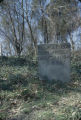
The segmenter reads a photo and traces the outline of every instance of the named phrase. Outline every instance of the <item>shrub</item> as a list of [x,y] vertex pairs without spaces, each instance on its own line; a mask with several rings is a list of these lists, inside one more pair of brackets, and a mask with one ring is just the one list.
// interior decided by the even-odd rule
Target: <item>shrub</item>
[[8,79],[11,84],[23,84],[27,83],[27,81],[25,77],[26,76],[24,76],[21,74],[15,74],[17,75],[13,74],[9,74]]

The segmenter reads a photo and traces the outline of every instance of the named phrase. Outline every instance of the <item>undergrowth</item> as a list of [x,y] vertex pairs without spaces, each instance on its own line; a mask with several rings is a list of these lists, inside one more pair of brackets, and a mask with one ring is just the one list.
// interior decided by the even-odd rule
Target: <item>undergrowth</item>
[[39,80],[37,72],[37,62],[35,61],[29,60],[26,58],[6,57],[0,58],[0,120],[8,120],[14,118],[20,119],[21,116],[22,120],[79,120],[81,116],[81,79],[80,81],[81,75],[81,63],[78,57],[76,55],[74,59],[74,56],[71,61],[71,82],[67,84],[57,83],[50,84],[48,83],[43,83],[43,81]]

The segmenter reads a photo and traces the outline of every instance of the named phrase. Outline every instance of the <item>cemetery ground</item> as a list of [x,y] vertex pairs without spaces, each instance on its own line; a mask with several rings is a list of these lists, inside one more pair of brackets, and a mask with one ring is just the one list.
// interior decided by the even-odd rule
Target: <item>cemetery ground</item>
[[81,72],[81,57],[76,54],[75,57],[71,58],[71,82],[67,83],[69,84],[59,83],[47,83],[44,81],[39,80],[37,70],[37,62],[33,61],[30,60],[32,59],[26,58],[22,58],[24,57],[19,58],[13,57],[8,57],[10,58],[4,57],[0,58],[0,120],[79,120],[81,117]]

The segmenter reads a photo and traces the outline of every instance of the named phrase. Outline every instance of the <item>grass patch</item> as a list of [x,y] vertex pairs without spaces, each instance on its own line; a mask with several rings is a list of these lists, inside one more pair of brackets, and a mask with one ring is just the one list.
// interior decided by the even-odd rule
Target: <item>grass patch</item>
[[81,76],[80,72],[81,66],[81,61],[80,63],[77,59],[77,63],[76,60],[77,58],[72,60],[71,64],[72,68],[72,70],[71,75],[72,79],[70,83],[66,85],[67,84],[55,83],[51,84],[47,83],[42,83],[37,76],[37,63],[26,59],[24,58],[17,58],[13,57],[11,58],[3,57],[5,58],[0,58],[0,102],[0,119],[3,120],[7,120],[10,118],[8,117],[13,118],[21,115],[25,117],[21,120],[45,120],[79,120],[79,119],[81,116],[81,82],[80,80]]

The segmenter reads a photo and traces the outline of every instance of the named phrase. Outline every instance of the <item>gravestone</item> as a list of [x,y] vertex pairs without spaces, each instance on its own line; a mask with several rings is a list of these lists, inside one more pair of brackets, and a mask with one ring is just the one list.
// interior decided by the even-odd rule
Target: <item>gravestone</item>
[[68,43],[65,43],[61,44],[44,44],[38,45],[38,62],[39,76],[41,80],[52,81],[59,81],[66,82],[70,81],[70,44]]

